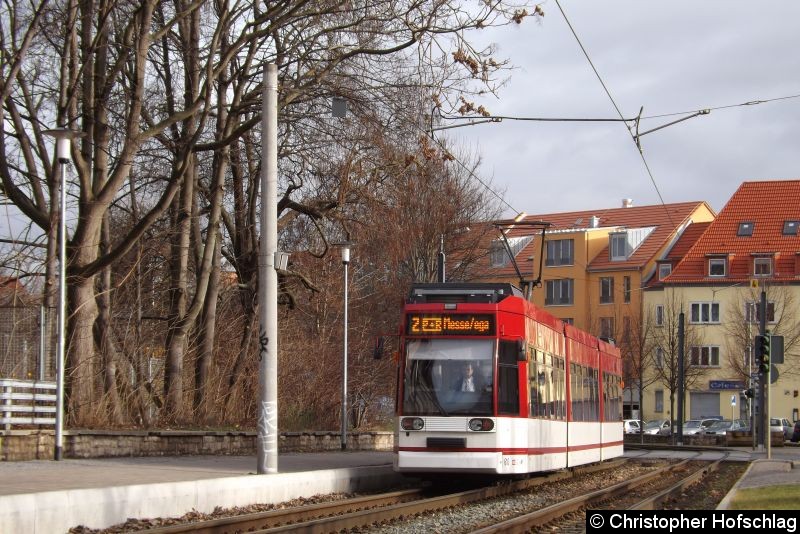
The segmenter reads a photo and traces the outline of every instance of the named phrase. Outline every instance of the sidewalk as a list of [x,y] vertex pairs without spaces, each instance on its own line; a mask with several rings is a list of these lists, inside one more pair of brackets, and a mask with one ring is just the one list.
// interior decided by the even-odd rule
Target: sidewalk
[[276,503],[323,493],[372,491],[401,480],[402,476],[392,471],[392,452],[336,452],[322,453],[286,453],[278,455],[278,474],[256,475],[256,457],[195,456],[64,460],[58,461],[1,462],[0,468],[0,532],[52,533],[65,531],[80,524],[90,528],[104,528],[124,521],[130,517],[177,517],[191,511],[210,512],[217,507],[224,508],[259,503]]
[[[47,491],[173,482],[256,475],[257,463],[255,456],[182,456],[178,457],[145,457],[88,459],[40,460],[17,462],[0,462],[0,496]],[[363,451],[337,452],[311,453],[282,453],[278,455],[278,473],[286,473],[383,465],[390,466],[392,462],[392,452]]]

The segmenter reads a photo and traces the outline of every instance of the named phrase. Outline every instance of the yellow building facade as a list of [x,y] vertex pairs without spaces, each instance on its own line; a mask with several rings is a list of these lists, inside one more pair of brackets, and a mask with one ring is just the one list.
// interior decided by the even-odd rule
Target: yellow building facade
[[648,385],[644,393],[641,417],[645,420],[668,418],[676,420],[678,390],[676,381],[671,379],[674,354],[657,346],[676,336],[678,315],[682,309],[684,313],[686,377],[684,419],[721,416],[727,419],[748,419],[752,411],[752,402],[744,392],[754,387],[754,377],[758,376],[758,365],[753,356],[754,337],[759,333],[759,308],[761,289],[767,293],[767,330],[783,336],[787,346],[783,364],[774,364],[777,374],[769,388],[770,396],[769,408],[770,416],[797,421],[800,410],[800,385],[797,372],[797,333],[800,328],[800,285],[768,285],[762,281],[757,288],[748,285],[714,286],[668,286],[645,291],[643,307],[653,320],[652,330],[653,352],[645,381]]

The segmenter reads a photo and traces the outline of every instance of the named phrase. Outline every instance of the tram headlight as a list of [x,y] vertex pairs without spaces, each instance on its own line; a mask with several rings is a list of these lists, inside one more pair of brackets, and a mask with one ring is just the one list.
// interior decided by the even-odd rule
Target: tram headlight
[[484,418],[476,418],[470,420],[468,424],[470,431],[489,431],[493,430],[494,426],[494,422],[492,419]]
[[401,418],[401,425],[402,429],[407,431],[412,430],[421,430],[424,426],[424,422],[422,418],[416,417]]

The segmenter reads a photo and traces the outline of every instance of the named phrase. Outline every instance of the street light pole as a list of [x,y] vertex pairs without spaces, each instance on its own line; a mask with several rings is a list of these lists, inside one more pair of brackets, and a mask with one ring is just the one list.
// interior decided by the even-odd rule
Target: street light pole
[[55,138],[56,142],[57,163],[59,168],[59,213],[58,220],[59,285],[58,296],[56,370],[56,420],[54,454],[54,460],[58,461],[62,460],[63,440],[65,357],[66,294],[66,193],[65,166],[71,162],[71,140],[81,134],[67,129],[45,130],[44,134]]
[[347,415],[348,411],[347,396],[348,366],[348,266],[350,259],[350,243],[342,243],[341,248],[342,261],[344,268],[344,312],[343,317],[344,321],[343,342],[343,371],[341,421],[341,450],[346,450],[347,446]]

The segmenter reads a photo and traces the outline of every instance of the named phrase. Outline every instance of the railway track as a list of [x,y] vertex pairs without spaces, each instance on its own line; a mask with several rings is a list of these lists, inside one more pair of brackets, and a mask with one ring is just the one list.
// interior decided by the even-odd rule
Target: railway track
[[688,459],[676,464],[667,466],[616,485],[598,490],[515,518],[473,531],[471,534],[546,532],[585,532],[585,511],[589,509],[642,510],[653,510],[658,508],[661,504],[718,468],[727,455],[711,463],[705,462],[698,462]]
[[576,468],[572,470],[554,473],[545,476],[509,482],[498,485],[430,497],[430,489],[419,488],[293,508],[276,510],[150,529],[148,533],[161,534],[174,534],[186,532],[213,534],[244,532],[274,533],[281,532],[327,533],[379,524],[430,512],[508,495],[543,485],[584,475],[617,469],[629,460],[615,460],[607,463]]

